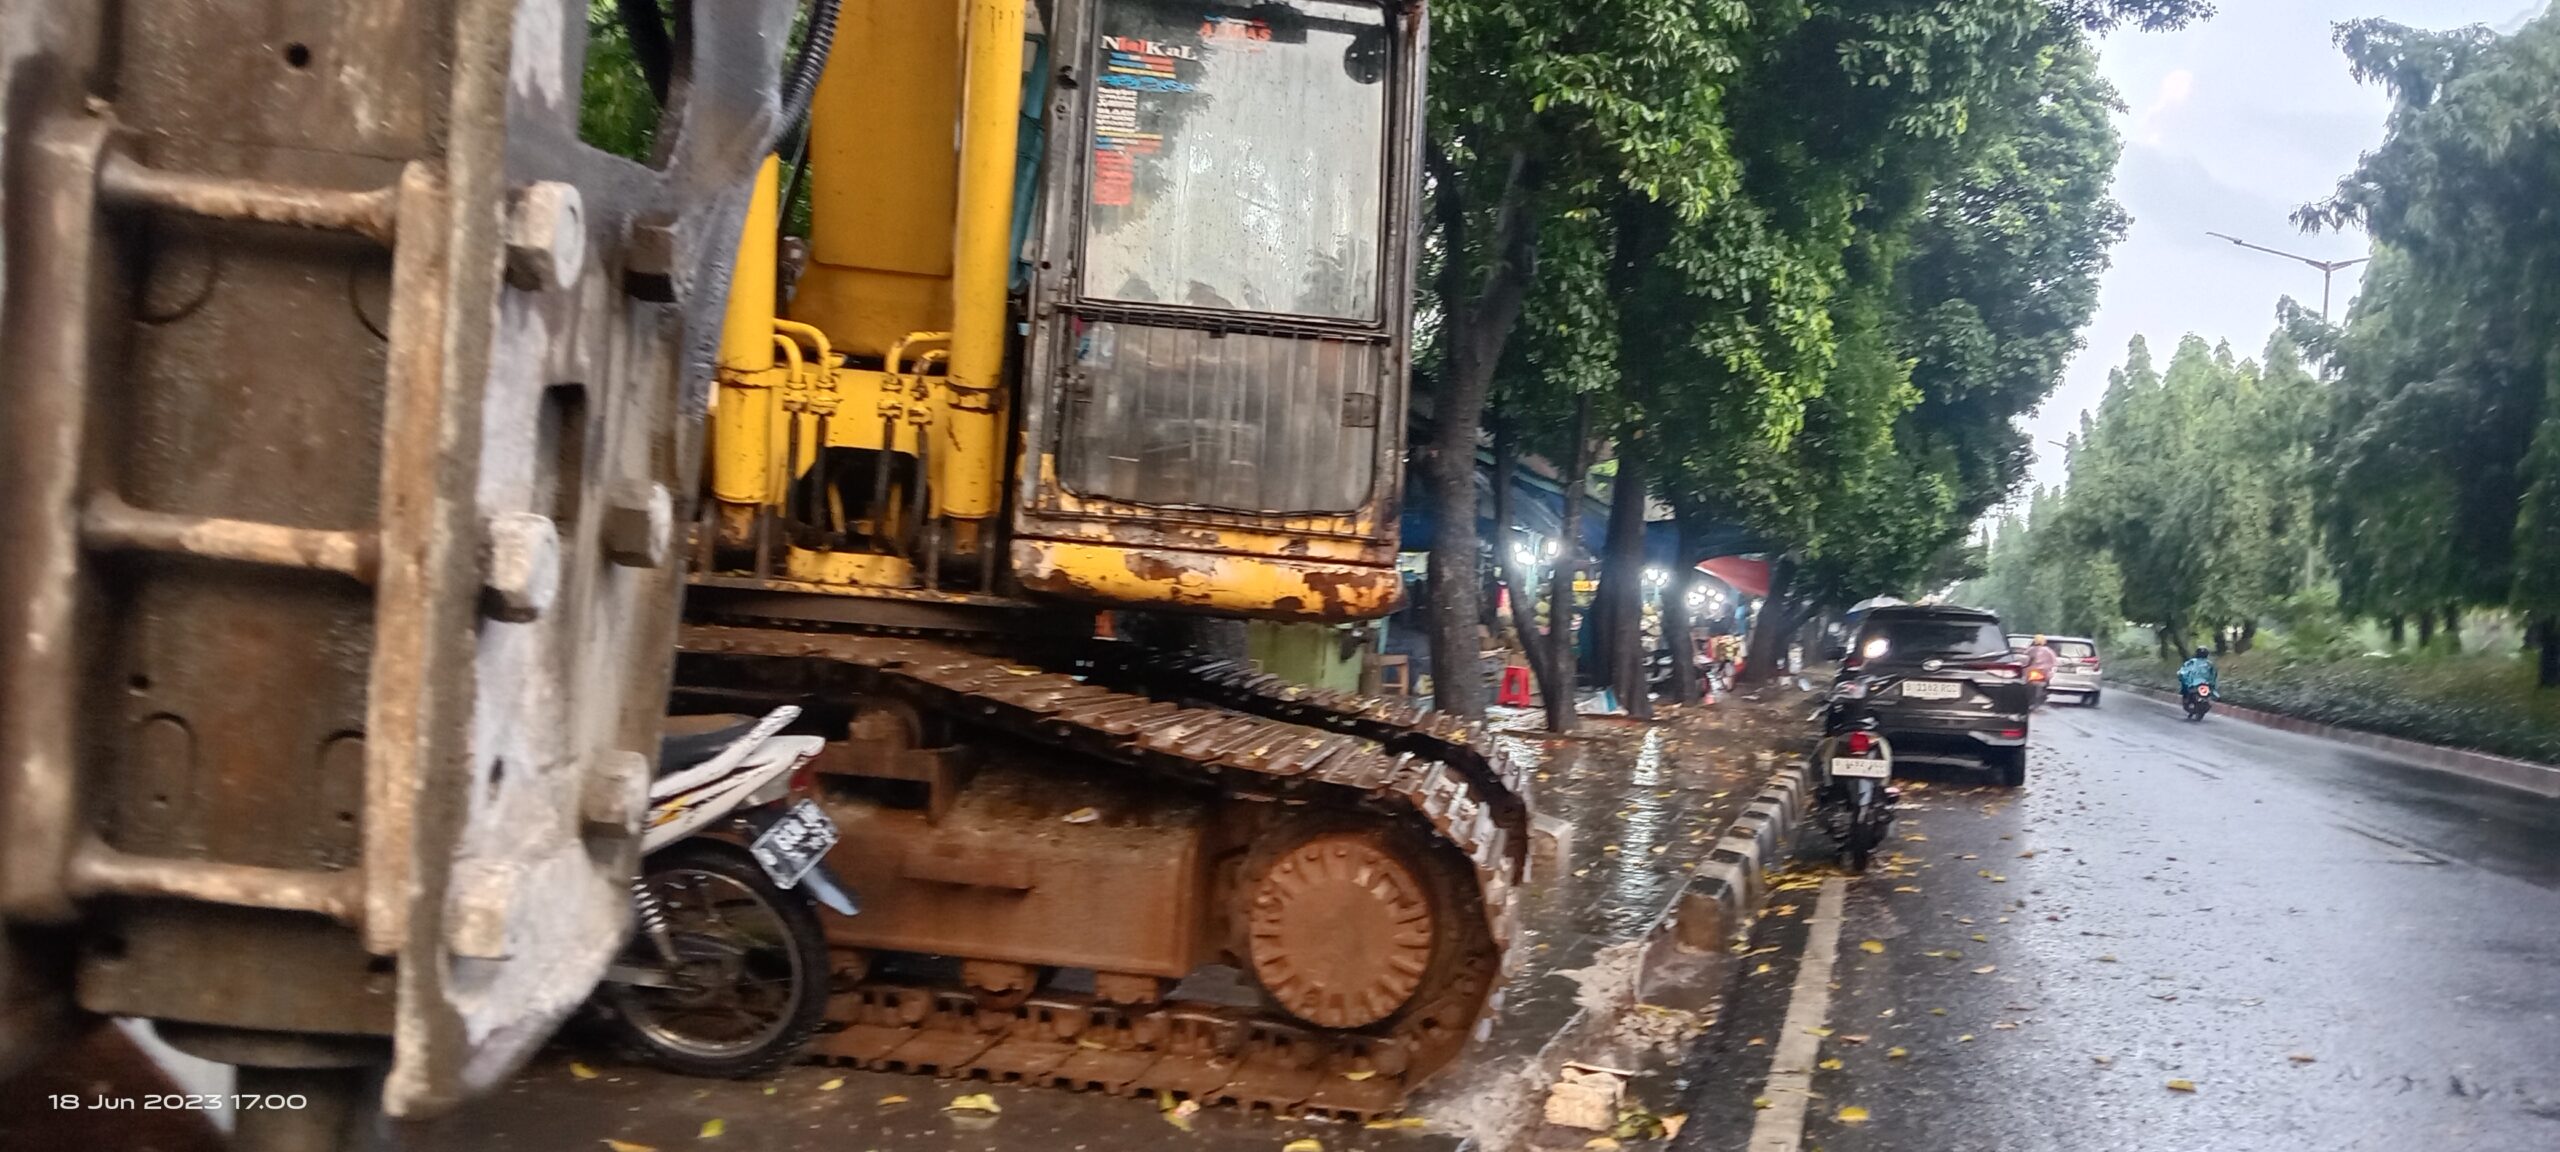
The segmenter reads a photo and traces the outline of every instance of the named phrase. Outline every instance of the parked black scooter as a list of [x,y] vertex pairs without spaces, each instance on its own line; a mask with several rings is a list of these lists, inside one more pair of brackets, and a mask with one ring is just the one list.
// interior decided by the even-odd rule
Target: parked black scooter
[[1881,846],[1892,821],[1900,790],[1891,787],[1892,753],[1890,742],[1873,730],[1874,722],[1855,701],[1834,700],[1823,711],[1824,736],[1815,753],[1817,816],[1838,847],[1843,864],[1853,871],[1864,872]]

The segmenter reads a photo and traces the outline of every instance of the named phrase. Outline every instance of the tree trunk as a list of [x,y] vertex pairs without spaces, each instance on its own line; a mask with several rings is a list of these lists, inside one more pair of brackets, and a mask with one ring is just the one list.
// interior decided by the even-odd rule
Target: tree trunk
[[2251,619],[2243,622],[2236,646],[2237,651],[2245,654],[2251,650],[2258,630],[2256,619]]
[[1605,630],[1599,647],[1610,684],[1630,717],[1647,720],[1653,717],[1645,675],[1645,650],[1642,642],[1641,623],[1644,591],[1646,486],[1639,459],[1630,450],[1629,438],[1621,439],[1601,573],[1608,614],[1600,619]]
[[2436,616],[2432,609],[2419,612],[2417,617],[2418,633],[2418,647],[2423,650],[2431,648],[2436,630]]
[[2388,618],[2389,643],[2395,651],[2404,647],[2406,639],[2406,617],[2397,613]]
[[2540,619],[2536,630],[2539,636],[2538,671],[2538,685],[2545,689],[2560,688],[2560,619],[2547,615]]
[[2213,645],[2216,655],[2223,655],[2229,653],[2229,630],[2222,626],[2216,626],[2213,631]]
[[1549,669],[1551,676],[1545,702],[1550,732],[1573,731],[1577,720],[1575,704],[1577,677],[1574,637],[1574,577],[1581,563],[1580,526],[1589,460],[1590,393],[1577,396],[1570,463],[1564,477],[1563,506],[1558,554],[1550,588]]
[[1527,202],[1530,174],[1526,152],[1515,148],[1495,215],[1495,234],[1487,248],[1493,255],[1473,295],[1463,294],[1467,220],[1455,171],[1434,150],[1435,200],[1447,261],[1439,283],[1446,319],[1444,368],[1434,413],[1432,480],[1441,522],[1431,547],[1427,589],[1432,600],[1430,642],[1437,708],[1467,718],[1482,717],[1487,702],[1479,644],[1480,547],[1474,475],[1479,424],[1491,380],[1520,311],[1534,269],[1533,225]]
[[1690,610],[1690,595],[1699,573],[1688,560],[1690,554],[1686,531],[1680,533],[1671,576],[1663,591],[1662,614],[1664,641],[1672,656],[1672,702],[1681,705],[1695,704],[1701,699],[1699,677],[1696,663],[1697,645]]
[[1518,454],[1514,435],[1508,425],[1497,425],[1495,436],[1495,488],[1496,534],[1493,546],[1496,562],[1509,592],[1510,616],[1525,661],[1543,696],[1557,692],[1545,640],[1536,623],[1536,608],[1539,592],[1532,572],[1524,571],[1515,554],[1515,495],[1512,489],[1518,471]]
[[2459,604],[2449,604],[2443,610],[2442,623],[2443,631],[2448,643],[2449,650],[2458,653],[2463,649],[2460,608]]
[[1792,601],[1796,559],[1790,554],[1781,556],[1770,568],[1770,586],[1761,606],[1752,619],[1745,650],[1744,668],[1738,682],[1749,684],[1764,683],[1774,675],[1795,624]]

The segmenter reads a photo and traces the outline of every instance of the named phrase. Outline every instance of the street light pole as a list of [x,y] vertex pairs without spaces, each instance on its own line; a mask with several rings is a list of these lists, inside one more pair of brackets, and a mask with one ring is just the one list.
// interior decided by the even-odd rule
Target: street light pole
[[2208,231],[2207,235],[2227,241],[2237,246],[2294,260],[2321,270],[2323,274],[2323,293],[2321,315],[2324,324],[2328,321],[2331,295],[2331,279],[2336,271],[2369,261],[2370,256],[2338,261],[2325,261],[2252,243],[2224,233]]

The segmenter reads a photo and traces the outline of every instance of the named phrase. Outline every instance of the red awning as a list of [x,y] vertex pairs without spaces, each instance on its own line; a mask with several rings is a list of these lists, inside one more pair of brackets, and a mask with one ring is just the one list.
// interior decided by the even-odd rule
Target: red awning
[[1708,559],[1697,564],[1698,569],[1725,582],[1742,595],[1756,599],[1765,598],[1769,590],[1770,569],[1767,561],[1735,556],[1723,556]]

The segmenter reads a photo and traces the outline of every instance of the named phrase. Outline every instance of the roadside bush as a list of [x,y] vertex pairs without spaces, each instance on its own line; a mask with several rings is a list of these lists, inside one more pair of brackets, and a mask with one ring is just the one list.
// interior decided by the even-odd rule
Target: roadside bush
[[[2507,653],[2302,656],[2283,650],[2287,645],[2218,658],[2221,692],[2233,704],[2381,734],[2549,763],[2560,763],[2560,694],[2536,689],[2533,664]],[[2147,646],[2112,652],[2106,671],[2110,679],[2172,692],[2176,689],[2175,663],[2159,661]]]

